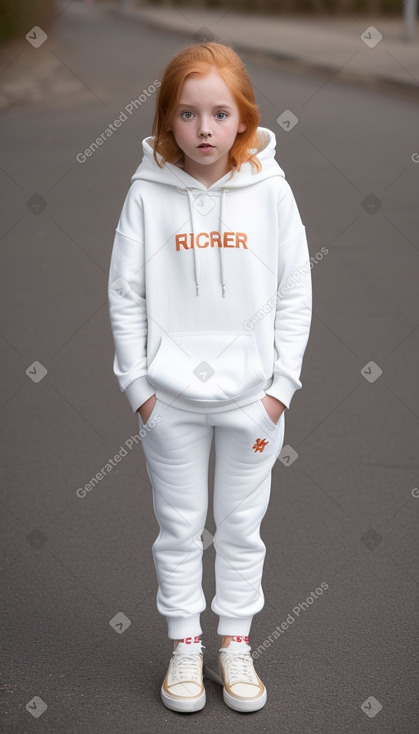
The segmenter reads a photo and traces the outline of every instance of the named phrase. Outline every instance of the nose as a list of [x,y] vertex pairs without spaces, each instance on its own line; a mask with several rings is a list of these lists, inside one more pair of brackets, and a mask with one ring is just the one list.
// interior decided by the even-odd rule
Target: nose
[[202,137],[206,137],[211,135],[211,128],[210,121],[208,117],[209,116],[202,116],[200,120],[199,129],[199,135]]

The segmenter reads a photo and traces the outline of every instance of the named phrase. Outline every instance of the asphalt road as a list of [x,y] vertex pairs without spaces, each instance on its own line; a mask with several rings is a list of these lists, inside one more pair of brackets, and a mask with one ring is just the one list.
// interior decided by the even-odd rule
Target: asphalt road
[[[131,176],[141,159],[141,139],[150,134],[155,102],[151,94],[93,155],[80,162],[76,158],[161,74],[167,60],[192,38],[168,35],[89,4],[61,4],[55,30],[57,43],[24,52],[52,54],[61,72],[59,89],[41,102],[13,106],[2,111],[0,263],[2,317],[2,482],[2,653],[4,698],[2,732],[57,734],[169,732],[266,732],[339,734],[371,732],[409,734],[417,731],[417,550],[419,410],[418,368],[419,302],[417,103],[297,73],[243,55],[256,90],[264,125],[277,132],[277,155],[296,196],[313,257],[325,246],[329,251],[313,268],[313,323],[302,374],[303,388],[295,395],[287,419],[285,442],[295,460],[275,463],[270,504],[260,531],[267,547],[263,584],[266,607],[254,618],[250,639],[253,651],[272,637],[254,664],[268,691],[268,703],[261,711],[243,716],[225,707],[220,686],[206,678],[207,704],[203,711],[188,716],[165,710],[158,695],[172,649],[165,622],[154,607],[157,588],[151,546],[158,532],[142,448],[131,439],[139,426],[112,373],[113,347],[107,308],[107,278],[114,231]],[[211,544],[203,555],[207,608],[202,617],[206,663],[215,668],[220,640],[212,610],[214,549]],[[76,493],[123,447],[126,455],[83,497]],[[299,122],[287,133],[276,120],[286,110],[292,110]],[[211,510],[205,527],[215,532]]]

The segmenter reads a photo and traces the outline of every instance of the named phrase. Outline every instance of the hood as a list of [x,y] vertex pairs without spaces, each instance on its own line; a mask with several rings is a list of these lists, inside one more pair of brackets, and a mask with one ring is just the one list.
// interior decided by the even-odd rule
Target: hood
[[[156,183],[158,185],[172,186],[181,194],[187,195],[189,206],[192,232],[195,233],[194,211],[199,213],[199,206],[203,205],[202,196],[220,197],[219,218],[219,230],[222,238],[224,226],[224,214],[227,204],[226,194],[231,190],[251,185],[271,177],[278,176],[285,178],[285,173],[275,159],[276,143],[276,136],[269,128],[258,127],[259,146],[250,150],[251,154],[256,154],[262,165],[261,172],[257,172],[255,167],[248,162],[243,164],[240,171],[230,172],[208,187],[187,173],[180,165],[167,163],[161,169],[156,163],[153,157],[154,145],[154,136],[150,136],[142,140],[143,152],[143,159],[131,179],[131,183],[137,180],[144,180]],[[226,296],[227,278],[227,261],[224,247],[219,247],[221,274],[222,295]],[[199,248],[193,246],[194,258],[194,268],[196,287],[196,296],[199,295],[200,261]],[[160,162],[162,157],[158,156]]]

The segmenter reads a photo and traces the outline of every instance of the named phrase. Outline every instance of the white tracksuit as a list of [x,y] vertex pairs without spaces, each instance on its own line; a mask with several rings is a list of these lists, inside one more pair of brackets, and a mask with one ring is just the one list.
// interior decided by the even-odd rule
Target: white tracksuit
[[263,167],[259,174],[248,162],[233,174],[228,173],[208,188],[177,165],[167,163],[160,169],[153,159],[153,137],[143,139],[143,159],[132,178],[115,233],[108,283],[110,321],[115,345],[114,373],[134,413],[153,394],[158,398],[146,426],[137,412],[147,469],[152,486],[154,510],[161,531],[152,546],[158,581],[157,608],[167,619],[170,639],[201,634],[200,612],[207,608],[201,585],[203,549],[212,539],[205,529],[208,505],[208,460],[213,437],[215,442],[214,533],[216,592],[210,607],[219,617],[218,634],[249,634],[252,618],[265,605],[261,582],[266,548],[260,536],[260,524],[269,503],[272,467],[283,445],[285,420],[284,411],[276,424],[271,420],[261,399],[270,394],[289,408],[294,393],[302,386],[300,375],[311,324],[311,266],[305,230],[291,188],[275,158],[276,139],[273,131],[259,127],[259,148],[254,149]]

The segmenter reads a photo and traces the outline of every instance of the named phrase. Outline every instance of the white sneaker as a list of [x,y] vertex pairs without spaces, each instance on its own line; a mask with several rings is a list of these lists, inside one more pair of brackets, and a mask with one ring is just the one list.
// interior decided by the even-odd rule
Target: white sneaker
[[253,660],[250,654],[251,646],[244,642],[237,642],[232,640],[227,648],[220,648],[219,663],[220,676],[223,680],[223,699],[230,708],[242,712],[249,712],[258,710],[264,706],[267,700],[267,692],[265,687],[254,668]]
[[[203,683],[203,651],[196,653],[185,653],[182,643],[178,643],[177,648],[173,651],[165,678],[161,688],[161,698],[164,705],[172,710],[185,713],[201,710],[206,704],[206,695]],[[205,648],[201,643],[201,649]]]

